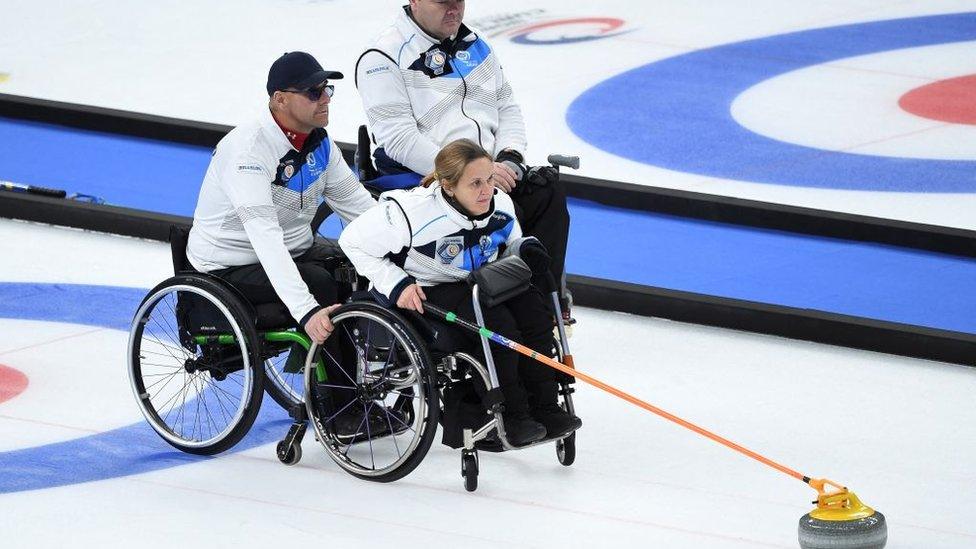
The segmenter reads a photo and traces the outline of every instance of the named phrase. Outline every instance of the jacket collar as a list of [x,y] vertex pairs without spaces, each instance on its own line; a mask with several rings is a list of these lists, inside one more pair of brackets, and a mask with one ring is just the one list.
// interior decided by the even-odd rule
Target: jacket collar
[[284,150],[294,149],[291,143],[286,136],[275,120],[269,108],[265,107],[262,111],[260,122],[262,127],[271,138],[275,147]]
[[446,214],[448,218],[458,226],[465,229],[469,229],[482,228],[487,226],[492,217],[495,212],[495,201],[493,197],[491,203],[488,213],[477,219],[471,219],[452,205],[444,196],[441,186],[438,182],[434,182],[429,187],[442,211]]
[[413,35],[421,37],[431,44],[442,44],[447,49],[454,50],[453,45],[461,41],[469,42],[474,41],[477,37],[475,33],[462,22],[454,39],[448,38],[442,41],[426,33],[416,22],[409,13],[409,5],[405,5],[399,14],[395,24],[402,35],[408,39]]
[[[271,138],[275,147],[284,150],[298,150],[293,145],[277,122],[274,118],[269,108],[264,108],[260,120],[261,127]],[[309,134],[305,141],[305,145],[302,150],[312,150],[317,147],[329,137],[326,128],[314,128]]]

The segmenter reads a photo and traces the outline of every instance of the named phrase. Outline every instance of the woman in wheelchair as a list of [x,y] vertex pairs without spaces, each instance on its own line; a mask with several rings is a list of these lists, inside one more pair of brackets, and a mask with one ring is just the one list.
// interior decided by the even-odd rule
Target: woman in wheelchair
[[[359,273],[368,278],[375,289],[398,307],[423,313],[423,302],[427,301],[472,319],[474,310],[466,280],[471,272],[503,255],[519,254],[542,280],[548,269],[549,258],[541,244],[532,237],[523,238],[510,196],[493,188],[493,158],[473,141],[461,139],[444,146],[435,159],[435,173],[428,175],[417,189],[385,192],[376,206],[361,215],[344,230],[338,242]],[[556,371],[506,348],[494,347],[493,356],[504,404],[503,417],[506,435],[510,443],[519,447],[545,438],[559,437],[581,427],[581,420],[558,405]],[[485,326],[552,357],[554,316],[541,290],[535,284],[525,294],[483,310]],[[460,337],[478,353],[482,352],[478,336],[464,332]]]

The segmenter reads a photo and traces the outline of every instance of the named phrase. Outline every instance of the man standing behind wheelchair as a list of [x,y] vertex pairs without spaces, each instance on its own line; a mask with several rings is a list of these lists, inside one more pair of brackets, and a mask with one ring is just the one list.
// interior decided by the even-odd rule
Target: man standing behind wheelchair
[[[543,168],[529,172],[522,158],[527,146],[523,117],[495,52],[483,38],[463,24],[465,0],[410,0],[394,21],[359,58],[356,67],[356,83],[362,99],[373,141],[379,147],[375,152],[376,167],[380,175],[427,174],[434,170],[434,159],[443,145],[460,138],[471,139],[492,154],[493,184],[511,196],[516,206],[516,214],[526,234],[538,237],[552,258],[550,269],[557,282],[562,281],[570,222],[565,193],[555,170]],[[563,290],[561,297],[564,318],[571,323],[569,294]]]
[[[471,319],[474,309],[466,280],[471,271],[498,258],[500,253],[520,255],[538,276],[546,279],[550,260],[544,247],[533,237],[524,238],[509,195],[495,190],[496,173],[492,157],[476,143],[462,138],[447,145],[436,155],[434,172],[423,179],[421,188],[389,191],[381,196],[380,203],[351,223],[340,236],[339,244],[360,273],[372,281],[373,288],[399,307],[422,313],[425,300]],[[558,406],[556,372],[548,367],[506,348],[494,347],[493,356],[504,404],[503,420],[509,443],[518,446],[568,433],[581,426],[581,421]],[[551,357],[553,317],[541,290],[534,286],[517,298],[483,309],[485,326]],[[462,333],[472,349],[481,349],[477,335]]]
[[310,225],[321,197],[348,223],[376,203],[345,162],[340,151],[324,129],[329,120],[329,106],[335,88],[328,81],[344,78],[340,72],[324,70],[308,52],[290,52],[281,56],[270,67],[267,83],[268,105],[257,119],[233,129],[218,143],[202,184],[187,245],[187,258],[194,269],[219,276],[242,293],[254,305],[281,301],[295,320],[316,343],[322,344],[334,329],[329,317],[338,300],[337,285],[327,264],[340,252],[333,246],[316,243]]

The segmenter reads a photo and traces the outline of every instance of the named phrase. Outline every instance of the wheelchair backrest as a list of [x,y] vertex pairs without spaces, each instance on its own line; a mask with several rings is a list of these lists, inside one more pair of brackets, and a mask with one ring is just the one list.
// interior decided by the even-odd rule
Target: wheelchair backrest
[[362,182],[371,180],[376,178],[378,174],[371,160],[371,144],[369,135],[366,125],[361,125],[358,130],[358,137],[357,146],[354,156],[354,163],[358,178]]
[[170,225],[169,238],[172,260],[175,273],[191,270],[186,254],[186,250],[189,233],[189,228],[181,225]]
[[354,156],[354,164],[359,179],[376,199],[381,192],[397,189],[409,189],[419,185],[423,176],[407,171],[401,173],[382,175],[374,166],[371,156],[371,141],[366,125],[360,125],[358,132],[358,141]]

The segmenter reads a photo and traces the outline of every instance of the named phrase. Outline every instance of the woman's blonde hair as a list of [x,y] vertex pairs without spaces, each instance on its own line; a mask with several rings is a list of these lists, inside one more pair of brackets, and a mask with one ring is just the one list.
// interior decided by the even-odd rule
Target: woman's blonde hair
[[435,158],[435,171],[424,178],[420,183],[425,187],[438,180],[445,189],[453,189],[458,183],[465,168],[473,161],[482,158],[493,160],[489,153],[476,143],[467,139],[458,139],[448,144],[441,149]]

